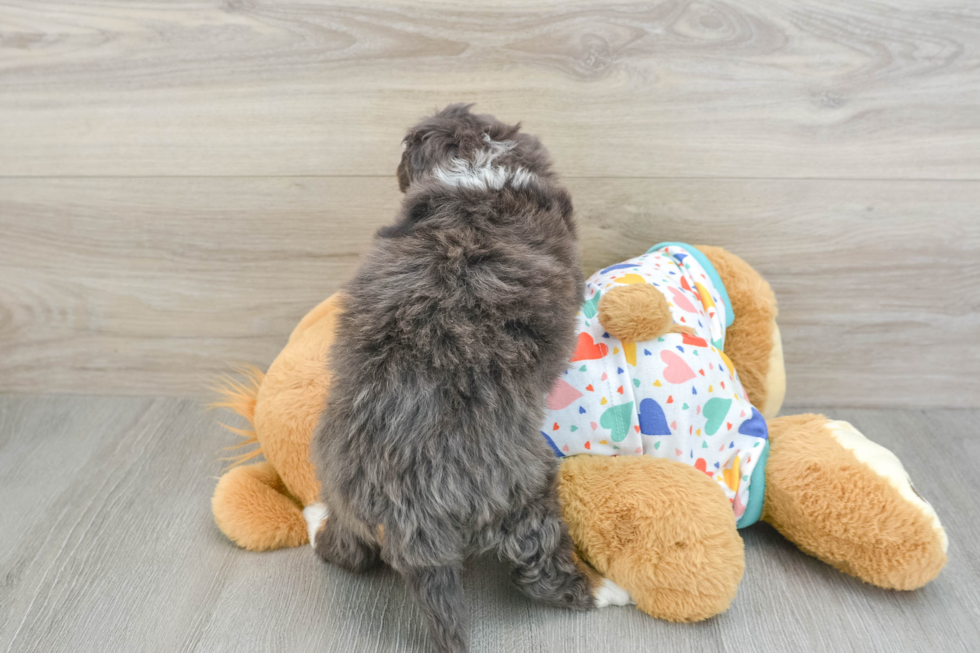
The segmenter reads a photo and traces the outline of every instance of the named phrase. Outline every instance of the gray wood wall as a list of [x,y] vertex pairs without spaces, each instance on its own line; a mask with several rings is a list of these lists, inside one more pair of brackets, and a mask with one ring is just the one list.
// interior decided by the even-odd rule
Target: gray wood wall
[[724,245],[756,266],[772,282],[780,302],[791,403],[849,406],[980,406],[980,5],[971,0],[785,0],[617,2],[539,0],[531,3],[393,0],[341,4],[308,0],[165,3],[142,0],[12,1],[0,5],[0,391],[203,395],[208,380],[232,362],[269,363],[301,314],[348,279],[375,229],[390,220],[400,200],[393,174],[404,129],[420,116],[450,101],[469,101],[544,138],[577,203],[586,271],[620,260],[665,239]]

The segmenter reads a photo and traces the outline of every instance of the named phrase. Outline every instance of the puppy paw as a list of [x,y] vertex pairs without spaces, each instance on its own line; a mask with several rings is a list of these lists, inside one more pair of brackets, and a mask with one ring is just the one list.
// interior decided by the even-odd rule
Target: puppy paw
[[602,608],[610,606],[625,606],[635,603],[629,592],[606,577],[594,592],[595,608]]
[[307,524],[310,545],[315,548],[315,539],[317,534],[322,528],[328,516],[328,510],[325,504],[321,503],[315,503],[308,506],[303,509],[303,514]]

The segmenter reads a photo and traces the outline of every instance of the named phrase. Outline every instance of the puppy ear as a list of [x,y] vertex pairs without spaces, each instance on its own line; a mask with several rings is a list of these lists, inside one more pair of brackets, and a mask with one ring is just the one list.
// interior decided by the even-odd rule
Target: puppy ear
[[409,168],[407,148],[402,154],[401,159],[396,172],[400,190],[403,194],[408,190],[411,178]]
[[415,227],[420,222],[431,214],[431,206],[429,196],[417,198],[407,210],[404,215],[404,217],[394,224],[383,227],[377,231],[378,238],[396,238],[404,236],[410,233]]

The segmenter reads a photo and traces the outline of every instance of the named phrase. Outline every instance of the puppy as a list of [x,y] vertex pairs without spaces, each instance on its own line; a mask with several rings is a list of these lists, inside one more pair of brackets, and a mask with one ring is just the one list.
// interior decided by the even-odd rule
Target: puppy
[[316,552],[325,560],[352,571],[363,571],[382,559],[401,574],[426,616],[438,652],[467,651],[467,630],[461,576],[464,561],[470,554],[493,550],[513,565],[513,579],[519,589],[534,599],[579,610],[595,607],[589,581],[573,554],[573,545],[559,513],[556,491],[557,459],[540,433],[545,398],[573,349],[574,324],[583,290],[570,197],[552,172],[548,153],[538,139],[464,105],[452,105],[409,130],[397,177],[406,197],[395,223],[378,231],[372,248],[347,289],[331,360],[331,396],[315,435],[313,454],[329,516],[313,542]]

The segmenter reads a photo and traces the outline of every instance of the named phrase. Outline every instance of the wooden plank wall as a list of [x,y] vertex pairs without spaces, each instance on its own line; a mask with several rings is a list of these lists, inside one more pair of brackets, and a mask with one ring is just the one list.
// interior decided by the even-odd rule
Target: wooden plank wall
[[0,391],[195,395],[230,362],[269,363],[299,316],[350,276],[373,231],[392,217],[399,200],[393,174],[404,129],[423,114],[450,101],[470,101],[543,137],[575,198],[588,272],[665,239],[726,245],[771,280],[780,301],[791,404],[980,406],[980,10],[970,0],[786,0],[619,2],[564,1],[470,3],[459,0],[366,2],[90,0],[82,3],[15,0],[0,4]]

